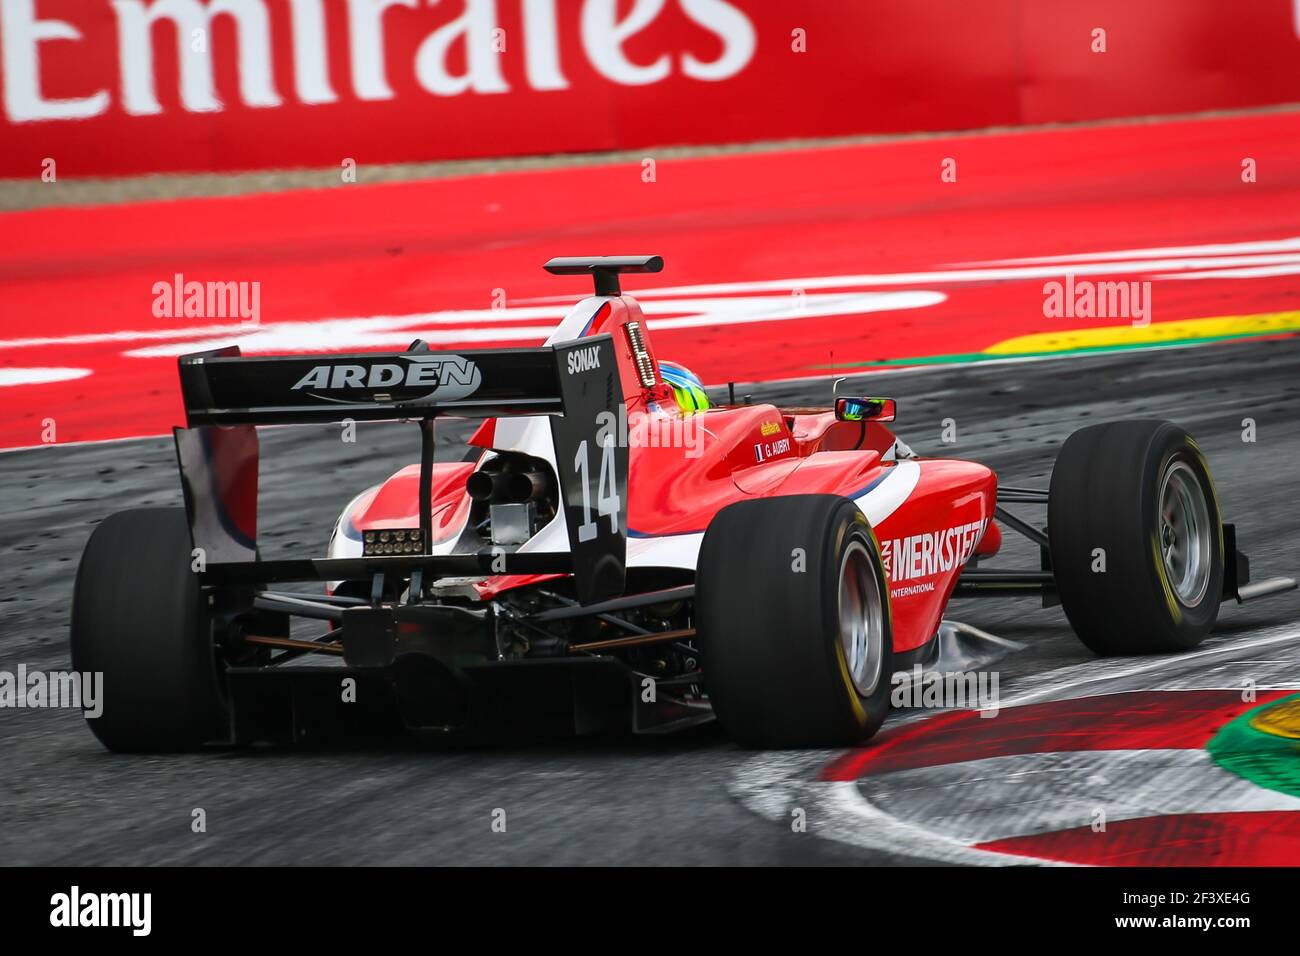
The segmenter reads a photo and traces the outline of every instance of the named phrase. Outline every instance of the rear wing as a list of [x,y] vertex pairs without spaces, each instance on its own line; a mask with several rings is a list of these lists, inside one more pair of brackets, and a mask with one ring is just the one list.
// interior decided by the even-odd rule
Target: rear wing
[[[623,593],[625,582],[627,475],[627,448],[619,447],[609,426],[624,401],[612,336],[600,335],[544,348],[432,352],[419,342],[406,352],[308,356],[243,357],[237,347],[182,356],[178,363],[188,427],[174,430],[196,567],[209,582],[254,584],[293,580],[374,579],[377,574],[409,578],[413,595],[433,579],[451,575],[573,573],[578,598],[585,604]],[[257,561],[257,492],[259,453],[256,426],[350,421],[414,421],[421,431],[420,492],[420,553],[337,559]],[[514,552],[500,548],[447,555],[431,555],[431,500],[434,419],[448,415],[473,417],[550,415],[562,509],[569,534],[569,552]]]
[[293,356],[242,357],[237,346],[182,356],[178,363],[188,425],[297,424],[321,422],[417,419],[445,415],[498,415],[563,414],[564,403],[554,348],[482,350],[443,353],[417,348],[405,352]]

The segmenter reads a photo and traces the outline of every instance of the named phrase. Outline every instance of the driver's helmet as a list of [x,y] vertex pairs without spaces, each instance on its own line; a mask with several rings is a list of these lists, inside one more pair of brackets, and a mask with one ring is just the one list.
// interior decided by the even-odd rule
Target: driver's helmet
[[660,361],[659,366],[661,377],[671,387],[677,404],[682,414],[690,414],[706,410],[711,406],[700,378],[685,367],[674,363]]

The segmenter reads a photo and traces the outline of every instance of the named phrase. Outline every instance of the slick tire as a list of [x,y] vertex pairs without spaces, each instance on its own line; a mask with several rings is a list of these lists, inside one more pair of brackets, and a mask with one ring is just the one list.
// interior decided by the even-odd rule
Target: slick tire
[[184,510],[152,507],[113,514],[96,527],[85,547],[76,577],[71,616],[71,657],[75,671],[103,673],[102,714],[86,720],[94,734],[110,750],[121,752],[187,751],[227,735],[228,725],[218,657],[197,576],[191,570],[191,542]]
[[873,530],[852,500],[832,495],[804,495],[745,501],[722,508],[707,527],[699,556],[696,591],[697,624],[708,696],[727,733],[742,746],[769,749],[842,746],[860,742],[875,733],[888,713],[893,654],[890,608],[885,574]]
[[1065,613],[1081,642],[1099,655],[1165,653],[1189,650],[1204,640],[1216,621],[1223,590],[1224,546],[1221,517],[1209,469],[1195,441],[1179,427],[1167,421],[1145,420],[1101,424],[1078,430],[1067,439],[1056,458],[1050,486],[1048,513],[1049,550],[1058,594]]

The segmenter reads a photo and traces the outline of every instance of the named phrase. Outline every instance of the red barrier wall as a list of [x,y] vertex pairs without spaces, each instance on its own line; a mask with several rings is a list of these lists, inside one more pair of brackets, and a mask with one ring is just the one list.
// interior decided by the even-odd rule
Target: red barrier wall
[[547,153],[1064,121],[1300,101],[1300,52],[1294,0],[1058,0],[799,0],[117,0],[0,0],[0,177],[37,177],[52,158],[59,176],[314,166]]

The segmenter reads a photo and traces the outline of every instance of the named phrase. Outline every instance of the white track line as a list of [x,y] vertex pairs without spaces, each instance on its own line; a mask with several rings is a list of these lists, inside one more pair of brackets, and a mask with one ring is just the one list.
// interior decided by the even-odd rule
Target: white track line
[[[743,805],[767,819],[788,823],[794,808],[806,810],[810,832],[841,842],[871,850],[955,864],[992,865],[1059,865],[1052,861],[979,850],[920,825],[898,819],[868,801],[855,782],[827,782],[810,779],[826,763],[822,756],[797,753],[769,753],[748,762],[738,770],[728,788]],[[1069,692],[1095,683],[1119,680],[1189,662],[1289,642],[1300,642],[1300,630],[1290,625],[1283,632],[1237,640],[1185,654],[1160,657],[1135,665],[1125,662],[1091,662],[1063,667],[1037,678],[1051,685],[1028,691],[1000,704],[1003,710],[1046,698],[1058,699],[1071,696]],[[912,723],[931,715],[921,714],[893,725]]]

